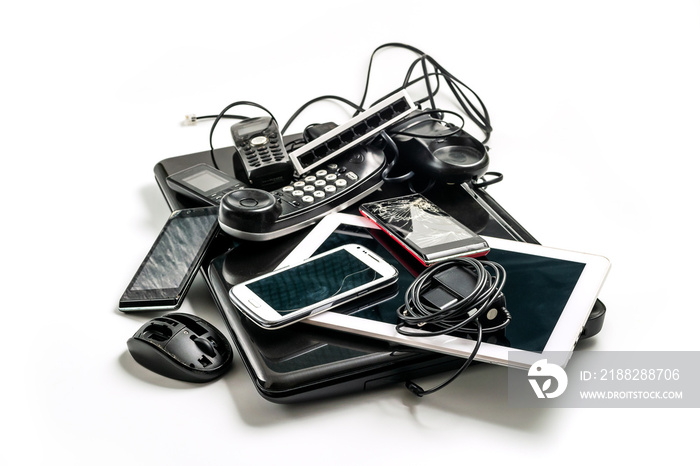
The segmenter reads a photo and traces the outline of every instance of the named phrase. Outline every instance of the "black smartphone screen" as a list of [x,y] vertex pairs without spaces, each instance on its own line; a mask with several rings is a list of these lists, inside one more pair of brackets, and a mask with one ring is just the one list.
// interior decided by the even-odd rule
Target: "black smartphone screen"
[[120,310],[176,309],[180,304],[199,266],[208,246],[218,230],[218,209],[214,207],[192,209],[185,209],[174,212],[167,221],[149,252],[137,271],[119,302]]

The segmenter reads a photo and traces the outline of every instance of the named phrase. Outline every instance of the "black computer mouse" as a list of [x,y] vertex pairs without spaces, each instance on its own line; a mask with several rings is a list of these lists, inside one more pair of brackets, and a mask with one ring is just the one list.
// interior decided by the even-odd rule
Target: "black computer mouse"
[[127,343],[130,353],[139,364],[161,375],[178,380],[201,383],[211,381],[224,374],[232,365],[232,350],[228,341],[222,333],[211,324],[200,318],[184,313],[171,313],[164,316],[154,318],[142,326]]

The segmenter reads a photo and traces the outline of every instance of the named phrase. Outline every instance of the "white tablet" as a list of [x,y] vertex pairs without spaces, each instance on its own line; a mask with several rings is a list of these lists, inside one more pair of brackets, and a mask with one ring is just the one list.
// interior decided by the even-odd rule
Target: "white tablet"
[[[528,368],[547,352],[549,361],[563,367],[567,364],[610,268],[610,264],[606,257],[545,247],[538,245],[484,236],[492,250],[485,258],[499,263],[506,269],[507,277],[504,291],[507,308],[512,316],[512,321],[502,334],[494,336],[485,335],[475,360],[524,369]],[[403,302],[403,294],[414,278],[423,269],[420,264],[400,255],[389,238],[371,222],[363,217],[337,213],[325,217],[278,267],[295,264],[311,256],[349,242],[360,243],[379,254],[399,270],[399,291],[398,295],[377,305],[347,313],[331,311],[308,318],[304,322],[324,327],[390,341],[400,344],[465,358],[470,357],[476,343],[469,338],[449,335],[424,337],[412,337],[399,334],[395,328],[398,321],[396,310]]]

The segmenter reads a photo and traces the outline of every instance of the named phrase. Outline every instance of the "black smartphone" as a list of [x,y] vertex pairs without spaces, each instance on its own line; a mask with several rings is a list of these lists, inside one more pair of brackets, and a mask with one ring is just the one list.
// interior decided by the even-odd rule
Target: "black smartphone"
[[428,266],[445,259],[468,256],[475,257],[487,254],[490,249],[486,241],[422,195],[414,194],[406,196],[362,204],[359,208],[360,212],[398,242],[424,265]]
[[136,311],[175,310],[179,308],[192,282],[210,244],[219,231],[218,218],[218,207],[203,207],[179,210],[172,213],[119,301],[119,310],[126,312]]

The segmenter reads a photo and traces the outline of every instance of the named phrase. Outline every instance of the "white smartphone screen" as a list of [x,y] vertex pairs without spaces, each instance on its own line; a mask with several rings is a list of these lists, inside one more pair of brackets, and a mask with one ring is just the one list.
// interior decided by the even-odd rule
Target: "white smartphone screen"
[[307,307],[375,281],[380,276],[378,272],[345,250],[340,249],[335,252],[248,284],[248,288],[277,312],[284,315],[295,310]]

